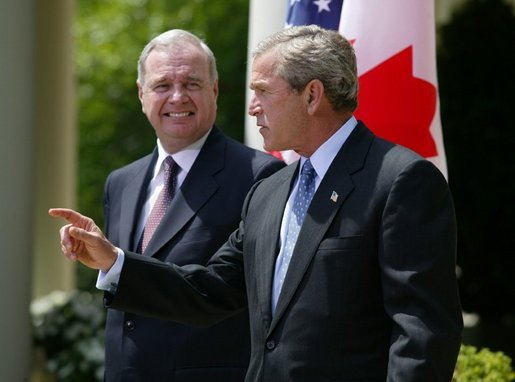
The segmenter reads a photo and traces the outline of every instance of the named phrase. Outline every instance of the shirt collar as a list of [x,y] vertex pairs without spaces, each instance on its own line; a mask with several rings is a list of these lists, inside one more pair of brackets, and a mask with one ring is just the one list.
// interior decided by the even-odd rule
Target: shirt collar
[[198,140],[178,152],[171,154],[167,153],[158,137],[157,141],[158,157],[155,165],[153,177],[155,178],[161,169],[163,161],[167,156],[171,156],[180,168],[181,173],[183,171],[187,174],[193,165],[199,153],[212,129],[211,127],[207,133]]
[[[309,157],[311,163],[316,172],[319,179],[322,179],[325,175],[329,167],[347,139],[357,124],[357,120],[353,115],[347,122],[346,122],[327,140]],[[301,156],[300,162],[301,169],[307,158]]]

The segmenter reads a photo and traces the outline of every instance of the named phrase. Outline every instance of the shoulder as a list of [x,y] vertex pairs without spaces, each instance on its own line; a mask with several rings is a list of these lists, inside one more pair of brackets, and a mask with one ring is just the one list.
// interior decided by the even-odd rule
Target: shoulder
[[257,192],[259,194],[264,194],[266,199],[268,197],[285,184],[290,186],[298,167],[298,160],[293,163],[286,166],[283,161],[283,166],[272,174],[256,183],[253,188],[251,193]]
[[[349,147],[345,144],[343,149],[347,151],[347,156],[346,161],[350,163],[361,157],[360,164],[363,168],[376,169],[378,173],[388,173],[394,176],[410,168],[418,169],[420,167],[426,167],[437,172],[440,172],[433,163],[407,147],[388,141],[376,135],[361,122],[360,122],[353,133],[349,138]],[[353,163],[355,167],[360,167],[357,163]]]
[[237,157],[238,156],[251,159],[256,162],[279,162],[279,160],[270,154],[257,149],[252,148],[248,146],[229,137],[225,137],[227,144],[227,152],[229,156]]
[[251,169],[256,178],[259,179],[268,176],[282,168],[285,167],[285,163],[268,153],[252,148],[229,137],[225,136],[224,137],[226,145],[225,154],[226,163],[231,164],[238,168],[244,168]]
[[435,164],[406,147],[375,137],[371,145],[362,171],[355,174],[353,179],[375,190],[376,195],[385,195],[392,200],[397,200],[400,204],[407,199],[423,195],[428,199],[441,197],[450,193],[449,187],[445,177]]
[[396,178],[403,174],[422,174],[433,177],[444,178],[443,174],[440,171],[431,161],[408,148],[398,144],[392,143],[376,137],[370,151],[369,159],[371,163],[377,162],[380,165],[381,173]]
[[107,178],[106,183],[115,182],[125,181],[129,181],[139,174],[147,171],[150,165],[156,158],[155,153],[151,153],[130,163],[112,171]]

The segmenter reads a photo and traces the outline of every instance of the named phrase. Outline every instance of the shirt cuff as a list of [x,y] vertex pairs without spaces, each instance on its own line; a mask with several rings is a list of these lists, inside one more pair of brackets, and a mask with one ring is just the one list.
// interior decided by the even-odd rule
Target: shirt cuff
[[116,292],[121,272],[124,262],[125,254],[120,248],[116,248],[118,253],[117,259],[111,268],[106,272],[100,270],[97,279],[96,288],[100,290],[106,291],[113,294]]

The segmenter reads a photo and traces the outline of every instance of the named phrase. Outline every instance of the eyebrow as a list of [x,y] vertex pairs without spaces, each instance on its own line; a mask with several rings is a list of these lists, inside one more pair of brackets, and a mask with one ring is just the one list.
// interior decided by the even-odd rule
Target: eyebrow
[[[162,76],[152,79],[146,81],[150,85],[154,85],[166,82],[170,81],[169,80],[166,76]],[[194,76],[187,76],[186,79],[187,82],[192,82],[205,83],[206,81],[207,80],[200,78],[202,77]]]
[[252,90],[258,89],[262,89],[266,87],[267,83],[266,81],[260,80],[255,80],[257,81],[253,81],[249,84],[249,88]]
[[153,78],[151,78],[147,79],[146,84],[147,82],[148,86],[154,86],[154,85],[162,83],[166,81],[166,77],[162,76],[161,77]]

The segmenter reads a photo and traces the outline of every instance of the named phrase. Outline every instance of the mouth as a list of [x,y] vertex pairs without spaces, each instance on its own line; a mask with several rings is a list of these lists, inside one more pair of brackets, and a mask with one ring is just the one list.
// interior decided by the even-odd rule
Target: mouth
[[164,113],[164,116],[172,118],[180,118],[190,116],[194,114],[193,112],[167,112],[169,113]]
[[258,126],[259,128],[259,132],[262,134],[269,129],[268,128],[267,126]]

